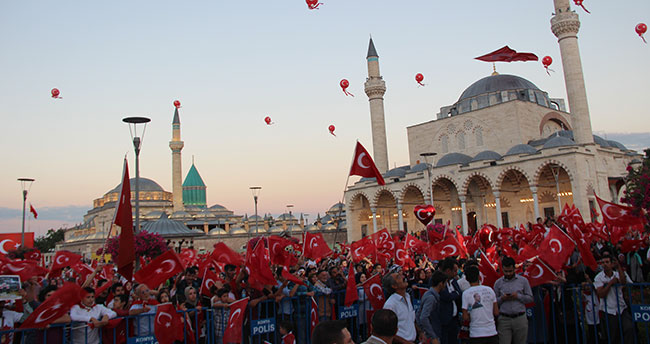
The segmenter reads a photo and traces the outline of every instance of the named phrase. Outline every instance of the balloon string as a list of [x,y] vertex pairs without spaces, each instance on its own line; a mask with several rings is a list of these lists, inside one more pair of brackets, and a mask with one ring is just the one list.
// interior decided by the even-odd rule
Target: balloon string
[[349,92],[344,89],[343,92],[347,95],[354,97],[354,95],[353,94]]
[[336,133],[335,135],[334,132],[331,132],[329,133],[336,137]]
[[420,86],[424,86],[427,85],[420,82],[418,82],[420,88]]
[[640,35],[641,39],[642,37],[643,42],[647,44],[647,42],[643,35]]
[[580,5],[583,9],[584,11],[590,14],[590,11],[587,10],[582,3]]

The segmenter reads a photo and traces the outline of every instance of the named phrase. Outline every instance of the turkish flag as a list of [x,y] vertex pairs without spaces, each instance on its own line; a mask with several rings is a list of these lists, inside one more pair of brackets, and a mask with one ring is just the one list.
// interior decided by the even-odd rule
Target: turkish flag
[[304,281],[294,275],[290,273],[286,266],[282,268],[281,276],[287,280],[292,282],[296,284],[305,285],[306,285]]
[[503,255],[513,258],[517,264],[521,263],[523,260],[514,250],[510,244],[504,244],[502,247],[502,251]]
[[521,260],[522,261],[527,260],[533,257],[538,255],[537,250],[537,249],[532,246],[527,244],[525,241],[521,241],[519,247],[518,255]]
[[287,266],[287,267],[296,265],[298,261],[297,257],[292,253],[300,247],[292,241],[278,236],[273,235],[268,237],[269,252],[270,258],[271,263],[279,265]]
[[499,279],[501,275],[497,272],[485,253],[481,251],[481,258],[479,264],[479,270],[480,274],[481,284],[493,288],[495,281]]
[[611,241],[615,245],[624,236],[627,231],[632,229],[640,231],[644,228],[645,221],[643,217],[634,215],[634,208],[626,206],[619,205],[605,201],[596,196],[596,198],[601,209],[604,221],[610,231]]
[[350,176],[355,175],[364,177],[369,178],[376,178],[379,185],[385,185],[385,182],[381,174],[378,170],[372,159],[364,147],[357,140],[357,144],[355,150],[354,159],[349,174]]
[[178,313],[172,303],[164,303],[157,306],[157,310],[154,323],[154,334],[159,344],[173,344],[176,340],[181,341],[184,339],[183,332],[183,320],[182,315]]
[[581,256],[584,264],[589,267],[593,270],[596,270],[598,265],[594,257],[590,247],[590,242],[587,237],[579,228],[577,224],[573,223],[569,229],[569,233],[576,243],[576,245]]
[[79,261],[74,265],[70,267],[79,275],[78,281],[81,286],[85,282],[87,277],[94,272],[94,269],[89,266],[81,261]]
[[557,275],[541,260],[537,257],[531,261],[531,265],[524,271],[523,276],[528,279],[531,288],[543,284],[548,283],[556,279]]
[[135,281],[146,284],[150,289],[156,289],[161,284],[168,279],[185,270],[185,268],[182,262],[176,253],[170,249],[154,259],[147,265],[143,267],[134,274]]
[[385,301],[385,295],[384,295],[379,274],[375,274],[370,278],[365,281],[362,285],[364,289],[365,294],[369,301],[373,309],[377,310],[383,308]]
[[200,294],[210,297],[212,295],[210,291],[211,287],[215,285],[217,281],[223,281],[218,277],[216,273],[211,270],[207,269],[206,269],[203,275],[202,283],[200,289]]
[[[395,251],[395,255],[396,263],[406,269],[412,268],[416,266],[411,258],[407,248],[406,249],[407,243],[406,240],[403,244],[399,242],[396,243],[397,248]],[[400,239],[395,238],[396,241]]]
[[383,229],[369,236],[373,239],[378,250],[382,249],[389,252],[395,250],[395,244],[390,234],[386,228]]
[[235,265],[236,266],[240,266],[244,264],[244,260],[241,255],[237,253],[231,249],[223,242],[218,242],[220,243],[215,244],[211,256],[218,262]]
[[132,280],[135,257],[135,241],[133,227],[133,221],[131,199],[131,194],[130,183],[127,159],[125,157],[124,162],[122,183],[114,220],[113,223],[121,228],[119,240],[119,247],[116,260],[117,270],[128,282]]
[[107,264],[103,266],[101,272],[100,270],[99,277],[100,277],[107,280],[108,281],[112,281],[113,278],[115,273],[114,270],[114,266],[111,264]]
[[448,238],[431,246],[428,253],[429,257],[434,260],[441,260],[447,257],[452,256],[457,256],[462,254],[463,250],[460,246],[457,241],[454,237],[446,237]]
[[30,204],[30,211],[33,215],[35,220],[36,219],[37,219],[38,214],[35,208]]
[[555,270],[561,269],[575,249],[575,244],[571,238],[563,232],[560,228],[555,225],[553,225],[550,230],[548,236],[539,244],[539,257],[551,267]]
[[223,335],[223,343],[242,343],[242,326],[244,318],[249,300],[249,298],[245,298],[232,303],[229,308],[230,310],[229,317],[225,331]]
[[569,224],[569,218],[571,210],[571,209],[566,202],[561,212],[558,216],[557,218],[557,222],[561,224],[562,226],[566,228]]
[[186,267],[194,266],[196,265],[198,261],[197,254],[196,250],[189,248],[183,248],[178,256]]
[[6,258],[0,258],[2,260],[0,270],[0,274],[11,275],[19,275],[22,281],[26,281],[30,278],[34,276],[44,276],[47,274],[48,270],[38,265],[37,261],[29,260],[10,260]]
[[353,242],[350,246],[350,248],[352,259],[355,263],[360,262],[363,258],[371,256],[375,253],[376,247],[374,242],[370,236],[366,236],[360,240]]
[[315,327],[318,323],[319,322],[318,313],[318,306],[314,298],[312,297],[311,296],[310,319],[310,333],[313,333]]
[[537,61],[538,57],[532,53],[519,53],[512,49],[506,46],[482,56],[474,58],[481,61],[490,62],[502,62],[525,61]]
[[346,307],[351,305],[353,303],[358,300],[358,294],[356,284],[354,269],[352,268],[353,264],[349,264],[350,268],[348,272],[348,275],[346,289],[345,299],[344,303]]
[[40,250],[36,248],[33,248],[24,254],[25,259],[32,260],[40,263],[42,258],[42,256]]
[[624,239],[621,244],[621,252],[626,253],[638,250],[644,246],[644,239]]
[[407,234],[406,238],[405,243],[407,249],[411,249],[414,252],[420,254],[424,254],[427,250],[429,248],[429,244],[428,243],[418,239],[418,238],[410,234]]
[[327,244],[324,239],[322,233],[318,233],[314,234],[306,232],[304,236],[304,248],[303,253],[304,257],[314,260],[330,255],[332,251]]
[[[13,251],[20,247],[22,239],[22,233],[0,233],[0,256],[6,255],[9,251]],[[25,247],[33,248],[34,238],[34,232],[25,232]]]
[[65,267],[74,266],[83,258],[79,255],[68,251],[63,250],[61,251],[57,251],[52,261],[50,269],[50,274],[49,272],[50,277],[55,277],[59,275],[61,270]]
[[251,249],[249,245],[246,257],[246,266],[250,272],[249,281],[257,283],[259,287],[266,285],[275,285],[277,282],[270,268],[271,265],[269,256],[265,244],[265,240],[258,240],[254,248]]
[[62,287],[57,290],[33,311],[20,327],[21,329],[34,328],[43,328],[47,326],[57,319],[68,313],[68,312],[72,306],[80,302],[85,293],[79,286],[74,283],[65,283]]

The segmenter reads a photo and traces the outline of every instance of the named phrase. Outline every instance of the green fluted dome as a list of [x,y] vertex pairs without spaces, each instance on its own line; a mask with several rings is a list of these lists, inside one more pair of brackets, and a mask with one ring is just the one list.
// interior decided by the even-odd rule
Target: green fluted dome
[[183,201],[184,205],[188,206],[207,207],[206,196],[206,186],[194,164],[193,163],[182,185],[183,189]]

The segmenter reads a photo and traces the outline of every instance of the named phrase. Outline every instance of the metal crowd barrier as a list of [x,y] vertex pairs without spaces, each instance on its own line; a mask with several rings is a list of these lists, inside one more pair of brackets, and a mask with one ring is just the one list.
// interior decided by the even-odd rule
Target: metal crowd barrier
[[[615,288],[616,304],[598,306],[599,300],[592,285],[541,285],[533,288],[534,303],[527,305],[528,331],[528,343],[564,343],[568,344],[617,343],[650,343],[650,283],[619,285]],[[280,302],[270,300],[259,303],[256,307],[250,308],[242,326],[242,343],[249,344],[282,343],[279,327],[288,324],[298,343],[311,344],[311,296],[284,297]],[[124,336],[117,329],[100,328],[98,341],[94,342],[88,325],[83,323],[56,324],[45,329],[31,330],[12,330],[0,331],[0,337],[13,334],[15,343],[81,343],[86,344],[103,343],[152,344],[157,342],[154,335],[155,314],[124,317],[129,325],[124,328]],[[344,319],[355,342],[360,343],[368,338],[370,329],[369,322],[373,311],[363,291],[359,289],[359,301],[348,307],[344,306],[345,291],[335,292],[329,295],[317,295],[313,297],[318,306],[317,313],[319,321],[334,319]],[[179,311],[190,316],[195,340],[190,340],[188,322],[184,322],[184,344],[222,344],[230,310],[226,308],[204,308],[200,313],[195,310]],[[417,289],[409,290],[415,308],[418,307],[421,292]],[[627,305],[622,313],[618,311],[621,307],[620,295]],[[618,286],[622,286],[622,294],[618,293]]]

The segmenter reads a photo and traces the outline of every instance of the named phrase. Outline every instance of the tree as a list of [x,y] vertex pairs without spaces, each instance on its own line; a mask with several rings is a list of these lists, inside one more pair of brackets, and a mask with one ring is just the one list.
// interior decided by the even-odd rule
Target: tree
[[640,216],[645,216],[646,222],[650,222],[650,148],[645,150],[645,156],[640,166],[636,167],[628,165],[627,169],[628,173],[625,183],[626,189],[622,198],[621,201],[634,207],[635,215]]
[[56,244],[60,242],[64,241],[64,230],[62,229],[55,230],[50,228],[45,236],[37,237],[34,242],[34,246],[40,250],[40,252],[45,253],[50,251],[54,249]]
[[[156,233],[152,233],[142,230],[135,235],[135,243],[136,257],[154,258],[163,253],[169,249],[163,237]],[[106,247],[106,253],[111,255],[114,259],[119,251],[119,241],[120,235],[109,238]],[[102,249],[100,248],[96,254],[102,254]]]

